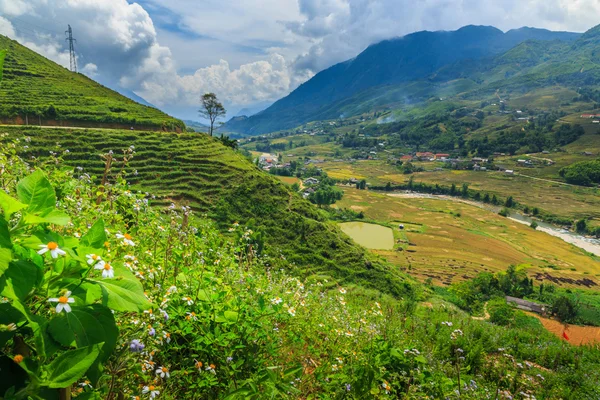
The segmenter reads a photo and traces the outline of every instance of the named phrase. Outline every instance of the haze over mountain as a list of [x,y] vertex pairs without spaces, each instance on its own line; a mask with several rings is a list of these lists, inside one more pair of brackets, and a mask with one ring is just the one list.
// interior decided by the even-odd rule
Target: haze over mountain
[[236,118],[225,125],[223,129],[238,133],[253,135],[294,127],[302,123],[314,120],[336,118],[341,115],[350,115],[366,111],[365,107],[355,107],[360,103],[369,102],[369,108],[404,101],[414,101],[435,94],[429,89],[415,97],[411,90],[398,90],[390,96],[390,89],[405,86],[409,83],[425,80],[429,86],[436,81],[436,73],[443,72],[437,81],[454,79],[460,75],[458,70],[448,71],[449,66],[463,62],[483,66],[494,57],[503,54],[516,46],[528,41],[537,41],[529,45],[536,47],[544,46],[543,43],[570,43],[577,40],[581,35],[576,33],[560,32],[531,28],[521,28],[504,33],[497,28],[486,26],[467,26],[451,32],[442,31],[436,32],[422,31],[399,38],[382,41],[369,47],[355,58],[336,65],[321,72],[287,96],[251,118]]

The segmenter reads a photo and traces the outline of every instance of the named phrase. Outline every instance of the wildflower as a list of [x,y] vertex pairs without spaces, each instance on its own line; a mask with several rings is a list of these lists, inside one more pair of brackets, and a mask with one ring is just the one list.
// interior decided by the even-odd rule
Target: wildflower
[[164,310],[161,310],[163,317],[165,321],[168,321],[170,317],[169,317],[168,313]]
[[213,374],[213,375],[216,374],[216,366],[214,364],[210,364],[210,365],[206,367],[206,370]]
[[231,357],[227,357],[226,361],[229,363],[231,363],[233,361],[233,357],[229,356]]
[[173,293],[177,291],[177,287],[175,286],[170,286],[167,291],[168,294]]
[[170,333],[166,332],[163,332],[163,338],[167,341],[165,342],[170,343],[171,340]]
[[22,355],[18,354],[14,356],[13,361],[18,364],[19,364],[23,361],[24,357]]
[[144,386],[142,392],[144,394],[150,394],[150,399],[154,399],[156,397],[160,394],[160,391],[156,390],[156,387],[152,385],[148,385],[150,386]]
[[74,303],[75,299],[71,297],[68,297],[71,295],[71,291],[67,291],[64,296],[60,296],[59,298],[51,298],[46,301],[51,302],[59,303],[56,306],[56,312],[59,313],[64,309],[66,313],[71,312],[71,308],[68,303]]
[[190,298],[192,297],[187,296],[185,297],[183,297],[183,301],[187,303],[188,306],[190,306],[194,304],[194,301]]
[[459,329],[455,330],[451,333],[451,338],[452,340],[456,340],[459,338],[457,337],[463,336],[463,332]]
[[149,336],[155,336],[156,332],[154,328],[152,327],[150,327],[148,332]]
[[294,307],[290,307],[288,310],[288,312],[291,316],[295,316],[296,315],[296,311]]
[[159,367],[155,372],[156,374],[162,378],[169,378],[170,376],[168,369],[165,367]]
[[445,325],[447,325],[445,326],[452,327],[453,325],[453,323],[449,321],[445,321],[440,324]]
[[145,347],[143,343],[142,343],[137,339],[135,339],[130,342],[129,348],[131,352],[138,353],[142,352]]
[[346,289],[342,288],[340,288],[339,291],[341,294],[345,294],[347,293]]
[[346,331],[345,334],[345,336],[349,337],[353,337],[354,335],[354,334],[348,331]]
[[105,278],[114,278],[114,271],[113,267],[109,264],[102,261],[101,261],[99,262],[98,262],[94,268],[94,269],[98,270],[102,270],[102,277]]
[[282,303],[283,300],[279,297],[278,297],[271,299],[271,303],[274,305],[277,305],[281,303]]
[[380,309],[381,309],[381,306],[379,302],[375,302],[377,308]]
[[386,394],[390,394],[389,393],[391,389],[391,388],[387,381],[383,381],[385,382],[381,385],[384,390],[385,390]]
[[50,251],[52,258],[56,259],[60,255],[66,255],[65,251],[61,250],[56,242],[49,242],[48,244],[44,245],[39,245],[42,249],[38,251],[38,254],[42,255],[49,251]]
[[123,243],[126,245],[133,246],[135,246],[135,244],[132,239],[133,239],[131,235],[127,233],[123,234],[116,234],[116,237],[119,239],[123,239]]
[[7,325],[1,324],[0,325],[0,332],[7,332],[16,331],[17,329],[17,327],[15,323],[11,323]]
[[99,256],[95,254],[88,254],[87,256],[86,254],[87,262],[90,266],[91,265],[99,261],[102,261],[102,258]]
[[347,392],[350,392],[351,390],[351,384],[346,384],[345,387]]
[[190,320],[197,321],[197,317],[195,313],[196,312],[186,312],[187,316],[186,315],[186,320]]

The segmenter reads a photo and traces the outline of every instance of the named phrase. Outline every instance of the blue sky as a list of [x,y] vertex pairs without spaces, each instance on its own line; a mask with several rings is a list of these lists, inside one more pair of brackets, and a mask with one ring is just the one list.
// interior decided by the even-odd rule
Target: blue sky
[[78,41],[76,48],[81,71],[106,84],[133,92],[159,107],[179,117],[190,119],[196,118],[199,99],[204,92],[215,92],[233,116],[241,109],[246,108],[256,111],[286,95],[322,69],[355,56],[371,44],[387,38],[400,36],[419,30],[453,30],[469,24],[492,25],[504,30],[525,26],[583,32],[600,22],[594,10],[600,10],[600,0],[136,0],[0,0],[0,33],[13,38],[60,64],[68,66],[68,52],[64,40],[66,25],[71,23]]

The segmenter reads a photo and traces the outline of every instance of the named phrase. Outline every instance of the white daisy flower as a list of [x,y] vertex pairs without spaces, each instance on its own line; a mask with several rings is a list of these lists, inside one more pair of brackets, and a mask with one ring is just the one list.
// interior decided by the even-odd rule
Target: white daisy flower
[[86,256],[88,265],[91,265],[97,262],[102,261],[102,258],[99,256],[95,254],[89,254],[87,255]]
[[187,303],[188,306],[190,306],[194,304],[194,301],[190,298],[192,297],[187,296],[185,297],[183,297],[182,300]]
[[37,252],[38,254],[42,255],[49,251],[52,257],[52,258],[56,259],[60,255],[66,255],[65,251],[61,250],[56,242],[49,242],[48,244],[44,245],[39,245],[42,249]]
[[116,237],[119,239],[123,239],[124,244],[131,246],[135,246],[135,244],[132,240],[132,236],[129,234],[128,233],[122,234],[118,233],[120,234],[116,234]]
[[159,367],[155,372],[156,374],[162,378],[169,378],[170,376],[168,369],[165,367]]
[[70,303],[74,303],[75,299],[71,297],[68,297],[71,295],[71,291],[67,291],[64,295],[58,298],[51,298],[46,301],[51,302],[58,303],[56,306],[56,312],[59,313],[64,310],[68,313],[69,312],[71,312],[71,308],[69,304]]
[[142,392],[144,394],[150,394],[150,399],[154,399],[156,397],[160,394],[160,391],[156,390],[156,387],[152,385],[148,385],[150,386],[144,386]]
[[95,265],[94,269],[98,270],[102,270],[102,277],[105,278],[114,278],[114,271],[113,267],[109,264],[104,262],[105,261],[100,261]]

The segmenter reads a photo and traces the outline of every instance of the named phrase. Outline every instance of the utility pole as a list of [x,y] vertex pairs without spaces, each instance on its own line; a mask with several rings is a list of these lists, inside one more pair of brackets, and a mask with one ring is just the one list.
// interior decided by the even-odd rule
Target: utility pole
[[74,43],[76,43],[76,39],[74,39],[72,33],[72,29],[70,25],[68,25],[68,30],[64,32],[69,37],[65,40],[69,42],[70,60],[70,70],[73,72],[77,72],[77,65],[75,51],[74,47]]

